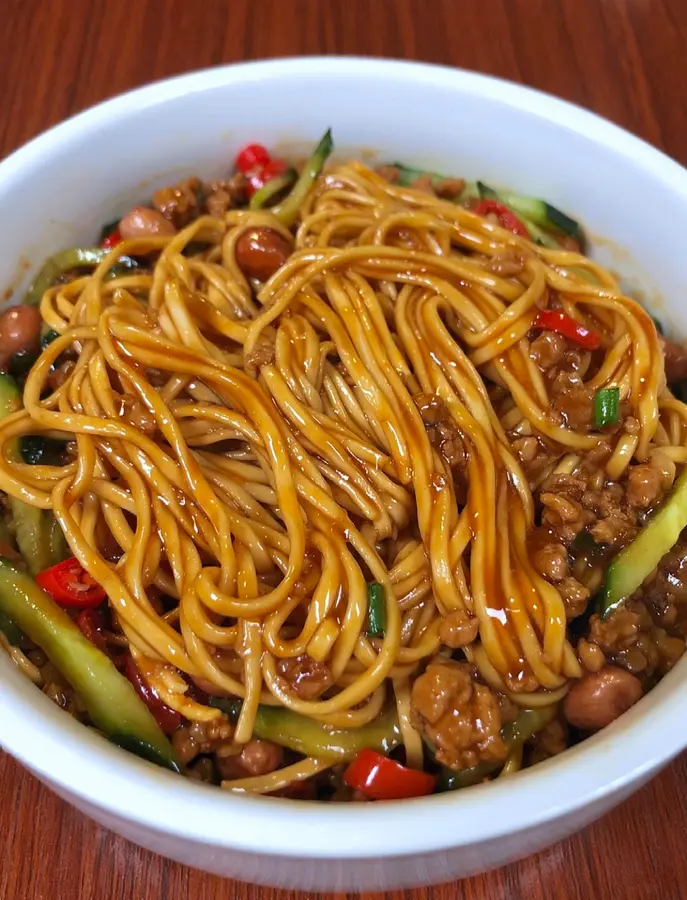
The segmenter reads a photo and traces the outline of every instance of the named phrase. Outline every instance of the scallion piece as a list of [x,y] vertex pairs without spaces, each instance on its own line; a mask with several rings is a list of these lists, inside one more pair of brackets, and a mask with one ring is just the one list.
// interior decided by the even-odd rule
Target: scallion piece
[[383,637],[386,625],[386,613],[385,594],[383,586],[376,582],[368,584],[368,625],[367,632],[369,636],[376,637]]
[[606,426],[619,424],[619,411],[620,391],[618,387],[603,389],[596,390],[594,406],[595,426],[598,429]]

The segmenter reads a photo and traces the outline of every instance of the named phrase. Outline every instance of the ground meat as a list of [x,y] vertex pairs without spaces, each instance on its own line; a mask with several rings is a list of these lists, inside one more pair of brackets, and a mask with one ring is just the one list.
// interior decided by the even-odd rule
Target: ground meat
[[474,766],[481,761],[499,761],[505,758],[507,751],[500,734],[502,722],[500,708],[496,698],[488,687],[475,681],[470,667],[462,663],[430,663],[422,675],[414,682],[411,698],[411,715],[413,726],[423,733],[435,748],[436,758],[451,769],[458,770]]
[[636,529],[624,514],[620,513],[616,514],[614,513],[607,516],[607,518],[599,520],[590,527],[589,532],[594,540],[599,544],[607,546],[621,546],[629,542],[636,532]]
[[626,602],[624,606],[613,612],[603,621],[596,615],[591,616],[588,638],[589,644],[596,644],[611,662],[649,680],[656,673],[662,675],[671,669],[684,652],[685,638],[669,634],[665,629],[656,625],[643,599],[644,595],[642,591]]
[[562,473],[550,475],[543,484],[541,490],[544,492],[549,492],[563,495],[578,502],[582,500],[584,494],[588,484],[584,478]]
[[261,367],[265,365],[272,365],[275,360],[275,346],[273,342],[266,340],[260,340],[252,350],[245,354],[244,359],[244,369],[250,377],[257,378]]
[[441,623],[439,633],[440,639],[443,644],[453,649],[457,649],[473,642],[477,637],[479,630],[479,619],[464,610],[455,610],[445,617]]
[[[543,507],[542,516],[542,524],[546,525],[563,544],[570,544],[593,518],[582,506],[574,496],[573,490],[564,489],[559,491],[545,490],[540,494],[540,501]],[[570,476],[554,476],[554,478],[565,478]]]
[[413,396],[413,400],[419,411],[423,422],[427,425],[435,425],[449,420],[450,416],[447,408],[443,400],[437,394],[420,393]]
[[186,765],[199,755],[213,753],[223,746],[230,744],[233,738],[234,729],[227,717],[223,715],[208,722],[198,722],[178,728],[172,735],[172,745],[181,764]]
[[218,756],[215,762],[220,778],[224,780],[231,780],[239,778],[259,776],[269,774],[282,766],[283,749],[270,741],[254,739],[243,746],[239,754],[227,756]]
[[326,664],[312,659],[306,653],[293,659],[280,660],[278,667],[280,672],[294,693],[304,700],[313,700],[318,698],[333,684],[333,677],[329,668]]
[[176,184],[158,189],[153,195],[153,206],[178,229],[187,225],[199,215],[201,207],[199,194],[201,187],[201,183],[197,177],[190,177]]
[[125,396],[121,398],[120,412],[120,416],[137,430],[148,436],[155,434],[158,428],[156,419],[153,413],[139,400],[135,397],[129,396]]
[[597,644],[607,656],[612,656],[618,652],[634,645],[639,631],[639,617],[637,613],[621,607],[609,616],[606,620],[602,620],[598,615],[592,615],[589,627],[589,641]]
[[461,468],[467,461],[467,455],[464,443],[458,429],[451,423],[447,422],[428,428],[428,436],[431,444],[437,448],[450,467]]
[[205,204],[208,214],[216,218],[223,218],[227,211],[246,204],[248,198],[247,191],[248,183],[246,178],[242,173],[238,173],[229,180],[217,181],[204,185]]
[[530,356],[542,370],[548,370],[559,362],[562,358],[568,346],[566,339],[561,335],[552,331],[542,331],[540,335],[530,344]]
[[658,500],[662,493],[662,477],[660,471],[651,464],[639,464],[631,467],[628,473],[627,499],[630,505],[645,509],[651,506]]
[[557,424],[563,424],[576,431],[586,432],[593,428],[594,420],[594,404],[595,390],[586,386],[578,373],[574,372],[559,371],[552,384],[551,389],[553,398],[549,415],[552,421]]
[[563,600],[566,612],[567,619],[572,619],[583,614],[586,610],[588,601],[590,596],[590,591],[572,576],[566,576],[557,586],[560,594]]
[[538,439],[533,436],[518,437],[511,441],[512,448],[517,454],[521,462],[526,464],[531,463],[536,459],[539,454],[540,447]]
[[631,540],[635,535],[638,529],[637,510],[629,507],[625,501],[625,492],[623,486],[619,484],[610,484],[599,490],[590,490],[585,492],[582,498],[582,505],[589,511],[597,517],[588,529],[590,534],[597,544],[610,548],[619,549]]
[[543,482],[540,491],[539,500],[543,508],[541,520],[551,531],[554,538],[567,547],[584,528],[597,543],[608,549],[619,549],[634,537],[640,524],[640,508],[628,502],[633,467],[631,467],[626,481],[622,483],[610,483],[599,489],[588,489],[588,482],[594,473],[590,471],[581,471],[572,476],[564,474],[552,475]]
[[663,337],[663,345],[666,381],[670,384],[687,379],[687,348]]
[[589,641],[585,638],[580,638],[577,645],[577,652],[578,658],[584,669],[591,672],[597,672],[605,665],[606,659],[602,649],[596,644]]
[[558,542],[553,543],[544,543],[538,548],[533,550],[532,561],[538,571],[549,581],[554,584],[563,581],[568,575],[569,570],[568,561],[568,552],[565,546]]

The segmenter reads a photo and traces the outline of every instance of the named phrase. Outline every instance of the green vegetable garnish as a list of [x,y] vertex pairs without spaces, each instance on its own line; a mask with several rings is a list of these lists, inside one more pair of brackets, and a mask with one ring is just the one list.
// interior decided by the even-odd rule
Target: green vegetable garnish
[[375,582],[368,584],[368,623],[367,632],[369,636],[378,637],[383,637],[386,626],[386,611],[385,594],[383,586],[378,583]]
[[249,208],[253,210],[257,210],[270,206],[270,201],[274,201],[279,195],[293,184],[297,180],[298,174],[295,169],[291,168],[285,172],[269,180],[263,187],[256,191],[249,203]]
[[286,227],[290,226],[297,220],[302,203],[322,170],[325,162],[333,150],[333,142],[330,129],[328,129],[310,158],[305,164],[296,182],[291,191],[279,205],[273,208],[273,212]]
[[617,425],[619,421],[620,391],[618,387],[613,388],[601,389],[596,391],[594,402],[594,409],[595,427],[598,429],[611,425]]

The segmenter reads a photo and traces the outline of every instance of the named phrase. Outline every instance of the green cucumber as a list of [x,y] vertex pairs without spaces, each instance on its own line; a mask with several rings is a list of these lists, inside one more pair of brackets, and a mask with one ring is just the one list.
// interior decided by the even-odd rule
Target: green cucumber
[[272,208],[271,212],[288,228],[296,222],[302,203],[322,170],[326,159],[330,156],[333,149],[333,142],[330,129],[328,129],[320,141],[311,157],[307,160],[293,188],[280,204]]
[[[388,711],[374,721],[358,728],[346,729],[332,729],[314,720],[285,708],[260,705],[254,723],[254,733],[258,738],[267,740],[307,756],[330,759],[351,760],[363,749],[371,749],[387,754],[399,745],[401,738],[395,711]],[[239,716],[242,700],[212,697],[209,704],[223,711],[234,721]]]
[[635,539],[614,558],[607,571],[604,587],[598,599],[598,613],[604,619],[634,593],[676,543],[681,533],[687,526],[687,468],[678,478],[670,494],[659,509],[644,526]]
[[54,565],[57,560],[53,561],[50,542],[50,523],[53,517],[44,510],[31,506],[13,497],[9,497],[8,502],[14,526],[15,539],[20,553],[26,562],[30,574],[34,576],[40,572]]
[[70,270],[87,267],[95,267],[103,260],[109,251],[105,249],[94,247],[86,247],[84,248],[73,248],[61,251],[48,258],[39,272],[24,298],[23,303],[27,305],[38,305],[47,289],[53,285],[59,276]]
[[578,222],[547,202],[542,200],[511,193],[501,193],[500,197],[504,203],[521,216],[544,228],[552,228],[561,231],[577,240],[581,239],[581,230]]
[[[26,562],[30,573],[34,575],[60,561],[52,553],[50,535],[54,519],[51,513],[32,506],[14,497],[8,497],[8,505],[11,513],[15,539],[20,553]],[[0,373],[0,420],[21,408],[21,394],[15,381],[8,374]],[[20,442],[16,441],[11,453],[19,453]]]
[[297,179],[298,175],[295,169],[291,168],[281,174],[276,176],[265,183],[262,188],[256,191],[249,203],[249,209],[254,210],[259,210],[267,207],[278,198],[278,196],[288,188],[292,186]]
[[477,188],[481,199],[493,199],[502,203],[515,212],[527,227],[533,241],[539,245],[552,249],[561,249],[561,244],[545,229],[552,228],[572,236],[577,240],[581,239],[579,224],[575,221],[544,201],[509,193],[504,194],[497,192],[483,182],[477,181]]
[[20,391],[16,381],[11,376],[4,372],[0,372],[0,419],[4,418],[11,413],[21,409],[22,404]]
[[68,615],[27,575],[14,568],[8,560],[0,557],[0,612],[19,628],[45,653],[56,668],[77,693],[95,726],[116,744],[148,760],[177,772],[181,771],[170,743],[130,683],[116,668],[110,659],[86,638]]

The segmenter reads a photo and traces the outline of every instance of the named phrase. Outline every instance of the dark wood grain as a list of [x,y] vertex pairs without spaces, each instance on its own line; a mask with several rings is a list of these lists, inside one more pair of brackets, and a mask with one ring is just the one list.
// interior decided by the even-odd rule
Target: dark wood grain
[[[523,82],[594,109],[687,163],[687,0],[195,0],[0,0],[0,155],[4,155],[50,125],[98,101],[148,81],[202,67],[246,59],[303,54],[354,54],[409,58],[465,67]],[[277,900],[274,892],[214,878],[168,862],[139,849],[99,828],[57,799],[7,757],[0,755],[0,898],[8,900],[158,900],[226,900]],[[687,895],[687,766],[683,757],[626,804],[584,832],[538,856],[469,881],[396,896],[414,900],[592,900],[676,900]]]

